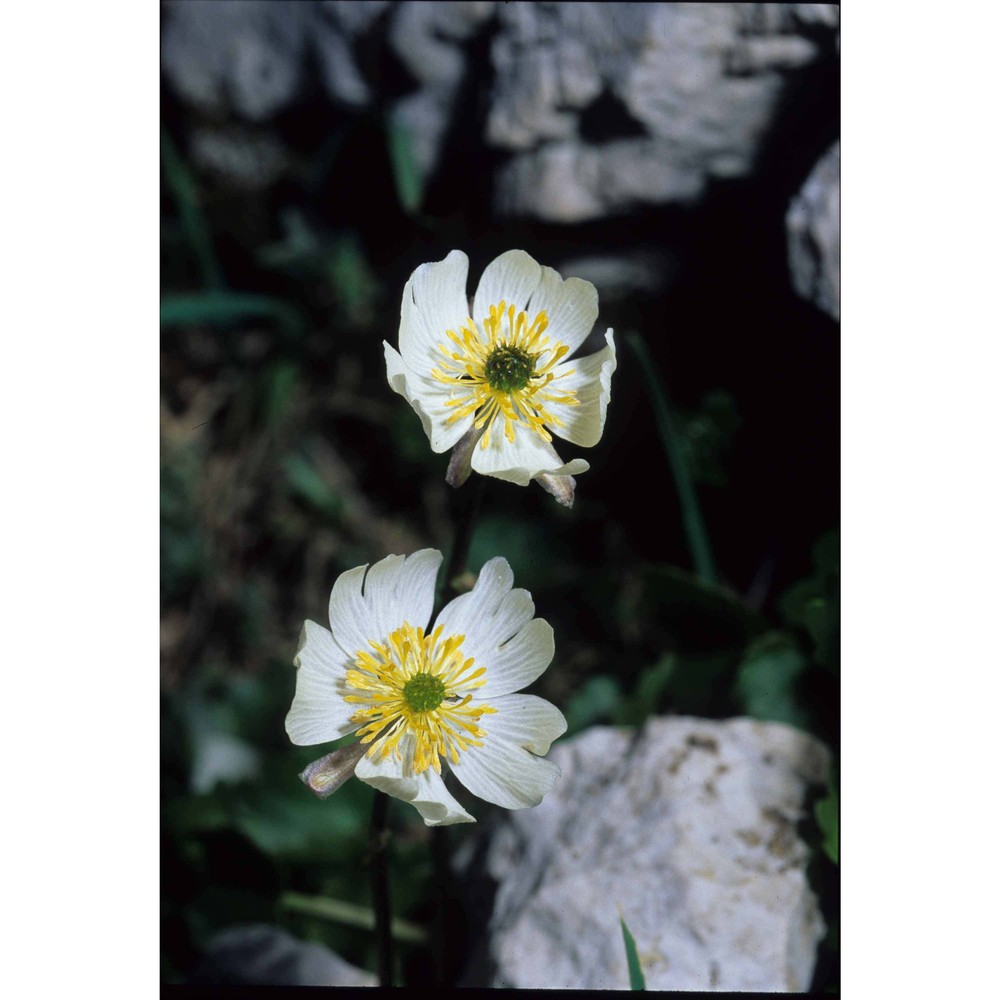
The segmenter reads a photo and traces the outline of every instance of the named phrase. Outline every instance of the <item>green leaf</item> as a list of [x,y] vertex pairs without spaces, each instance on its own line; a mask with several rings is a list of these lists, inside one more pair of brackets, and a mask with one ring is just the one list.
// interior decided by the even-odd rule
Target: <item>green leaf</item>
[[747,715],[759,719],[782,722],[802,728],[807,728],[808,717],[797,696],[796,684],[808,665],[806,657],[787,637],[779,633],[771,633],[751,646],[738,670],[736,681],[736,692]]
[[305,330],[305,320],[296,308],[281,300],[247,293],[229,292],[208,292],[191,294],[166,296],[161,299],[160,320],[162,327],[180,326],[197,324],[222,325],[249,320],[271,320],[292,337],[301,336]]
[[425,178],[417,165],[413,150],[413,141],[409,128],[397,120],[389,119],[386,123],[385,129],[388,152],[399,203],[406,212],[412,215],[418,211],[423,199]]
[[348,781],[331,799],[319,800],[296,777],[303,767],[290,754],[284,758],[285,770],[281,775],[269,774],[255,785],[220,791],[219,797],[230,803],[232,823],[261,850],[270,857],[290,861],[335,861],[364,847],[371,804],[371,788],[360,781]]
[[834,778],[832,772],[829,781],[827,796],[816,803],[814,811],[817,823],[823,836],[822,846],[824,851],[834,864],[839,864],[839,798]]
[[813,548],[814,569],[811,575],[794,584],[779,599],[779,609],[786,622],[805,631],[813,642],[812,654],[817,663],[834,672],[838,671],[839,655],[840,601],[839,592],[839,531],[833,530],[822,535]]
[[656,424],[675,483],[681,507],[683,525],[697,575],[710,584],[715,582],[716,576],[709,538],[694,486],[690,468],[684,453],[684,441],[673,419],[664,387],[643,341],[636,333],[629,333],[625,338],[637,358],[650,398]]
[[635,940],[621,915],[620,922],[627,960],[630,984],[630,989],[634,991],[646,991],[645,979],[639,958]]
[[622,698],[621,688],[615,679],[605,675],[598,675],[587,680],[568,703],[565,713],[569,733],[577,732],[595,723],[610,720],[617,708]]
[[652,715],[656,713],[678,666],[678,658],[673,652],[663,656],[652,665],[645,668],[639,676],[633,696],[622,702],[615,713],[614,720],[617,724],[635,726],[641,725]]
[[338,301],[342,306],[349,321],[355,325],[363,325],[372,321],[375,313],[375,304],[378,293],[378,282],[356,235],[352,233],[343,233],[336,239],[326,258],[328,275]]
[[309,458],[299,453],[294,453],[287,456],[283,463],[283,470],[293,494],[298,496],[319,512],[334,520],[340,517],[343,505],[342,501]]
[[283,360],[274,363],[264,372],[265,392],[264,410],[269,423],[276,423],[287,411],[298,390],[299,376],[299,367],[294,361]]
[[[375,930],[375,913],[370,907],[356,904],[328,897],[314,897],[295,892],[285,892],[279,899],[280,905],[291,911],[366,930]],[[391,934],[394,939],[405,943],[426,944],[428,940],[428,931],[424,928],[394,916],[391,921]]]

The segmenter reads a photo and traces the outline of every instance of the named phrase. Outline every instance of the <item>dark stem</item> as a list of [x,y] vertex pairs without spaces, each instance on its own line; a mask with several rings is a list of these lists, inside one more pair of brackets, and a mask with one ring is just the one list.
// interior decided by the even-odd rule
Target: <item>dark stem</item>
[[[437,884],[437,903],[435,921],[435,937],[438,944],[435,956],[435,980],[438,987],[452,986],[455,975],[455,954],[449,945],[456,936],[449,926],[453,902],[449,841],[446,827],[436,827],[432,829],[431,849]],[[465,571],[472,539],[485,488],[485,477],[474,474],[461,498],[461,505],[456,514],[455,534],[445,576],[442,596],[435,613],[462,591],[455,583]]]
[[373,802],[369,846],[371,858],[371,883],[372,899],[375,917],[375,930],[378,955],[378,974],[380,987],[391,987],[393,964],[391,929],[391,910],[387,861],[388,830],[387,820],[389,797],[386,793],[376,790]]
[[444,587],[441,604],[447,603],[461,591],[453,583],[465,570],[477,518],[485,488],[485,477],[474,473],[461,499],[462,506],[457,513],[455,535],[444,580]]

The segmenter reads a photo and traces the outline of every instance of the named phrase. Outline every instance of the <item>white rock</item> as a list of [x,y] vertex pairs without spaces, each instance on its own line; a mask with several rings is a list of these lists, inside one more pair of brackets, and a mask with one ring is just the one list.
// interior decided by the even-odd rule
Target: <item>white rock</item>
[[371,93],[356,64],[353,48],[357,36],[364,34],[389,5],[381,0],[340,0],[335,4],[304,3],[285,0],[241,0],[232,3],[213,0],[168,0],[164,5],[161,54],[164,74],[183,99],[216,117],[230,113],[241,119],[263,121],[294,105],[300,97],[307,71],[307,59],[313,56],[329,95],[348,106],[364,106],[371,101]]
[[786,216],[789,245],[789,264],[794,286],[799,295],[813,302],[835,319],[840,319],[840,144],[838,140],[824,155],[813,169],[799,194],[793,199]]
[[639,733],[599,726],[557,746],[549,757],[563,769],[563,778],[536,809],[505,814],[466,876],[485,870],[497,886],[486,951],[496,987],[628,989],[628,972],[618,919],[621,913],[634,936],[649,990],[808,990],[823,923],[805,875],[807,852],[795,831],[808,785],[824,781],[830,757],[818,740],[784,725],[741,719],[718,721],[673,717],[653,720]]
[[455,102],[466,75],[467,57],[464,45],[493,13],[494,3],[479,0],[450,3],[404,3],[397,5],[389,22],[388,45],[421,87],[395,102],[390,111],[391,118],[409,131],[415,163],[422,174],[427,177],[434,172],[440,159],[442,141],[452,117]]
[[329,949],[318,943],[300,940],[281,928],[264,924],[248,924],[229,928],[216,935],[209,943],[192,980],[193,985],[225,985],[370,987],[378,985],[375,976],[350,964]]
[[[833,36],[836,26],[806,4],[616,3],[517,3],[497,6],[500,28],[490,48],[497,78],[486,126],[487,142],[514,155],[498,177],[497,204],[501,212],[559,222],[577,222],[633,210],[645,204],[688,202],[699,197],[710,180],[751,174],[792,74],[821,57],[816,37]],[[615,103],[598,105],[609,94]]]

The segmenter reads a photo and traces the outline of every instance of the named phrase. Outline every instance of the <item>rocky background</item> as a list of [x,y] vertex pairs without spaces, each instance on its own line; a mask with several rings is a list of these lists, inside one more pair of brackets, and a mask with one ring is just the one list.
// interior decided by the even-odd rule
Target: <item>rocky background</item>
[[[394,809],[393,876],[401,981],[626,988],[619,912],[634,932],[650,988],[799,989],[837,986],[836,756],[838,743],[839,423],[839,7],[819,4],[180,1],[162,4],[162,226],[163,976],[167,981],[370,982],[374,965],[364,864],[369,789],[353,781],[327,803],[312,802],[294,776],[314,754],[287,747],[281,722],[294,686],[290,662],[303,618],[320,620],[336,573],[390,553],[449,544],[454,498],[413,414],[386,386],[380,342],[395,339],[402,287],[413,268],[459,247],[470,255],[472,283],[489,260],[512,246],[599,287],[598,336],[613,325],[621,345],[606,428],[569,512],[539,490],[490,484],[470,563],[503,553],[556,631],[557,657],[538,690],[566,711],[572,734],[556,752],[566,777],[539,809],[483,821],[476,830],[451,831],[454,860],[447,961],[435,958],[437,887],[425,829]],[[690,535],[637,356],[625,345],[628,332],[642,337],[672,416],[671,440],[693,480],[715,564],[711,578],[693,573]]]

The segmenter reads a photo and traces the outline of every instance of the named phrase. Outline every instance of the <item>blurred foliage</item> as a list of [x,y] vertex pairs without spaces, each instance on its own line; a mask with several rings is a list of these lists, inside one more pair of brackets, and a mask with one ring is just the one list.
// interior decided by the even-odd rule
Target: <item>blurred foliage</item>
[[657,371],[643,339],[636,333],[626,334],[626,341],[636,355],[651,401],[658,431],[681,505],[682,521],[697,574],[709,585],[715,582],[716,574],[711,545],[694,486],[690,453],[691,435],[685,438],[679,429],[667,397],[664,383]]
[[834,864],[839,864],[839,796],[835,773],[832,769],[828,782],[828,787],[826,796],[815,804],[815,817],[823,837],[822,846],[826,854]]
[[725,487],[728,483],[726,466],[733,444],[733,437],[740,427],[742,422],[736,410],[736,402],[731,394],[723,390],[715,390],[705,395],[698,410],[692,413],[681,413],[679,417],[683,453],[695,482],[718,487]]
[[755,718],[786,723],[801,728],[809,728],[807,716],[795,687],[808,666],[807,658],[789,638],[779,633],[770,633],[754,643],[748,650],[738,670],[736,685],[737,696],[741,699],[746,714]]
[[293,337],[301,336],[304,328],[303,320],[294,307],[281,301],[261,296],[231,292],[210,292],[195,294],[166,296],[160,303],[160,322],[162,327],[208,324],[224,327],[243,320],[262,318],[272,320],[282,329]]
[[388,119],[385,125],[386,140],[398,199],[400,204],[406,212],[413,214],[418,211],[422,204],[425,184],[425,178],[417,163],[413,148],[413,141],[408,128],[398,119]]

